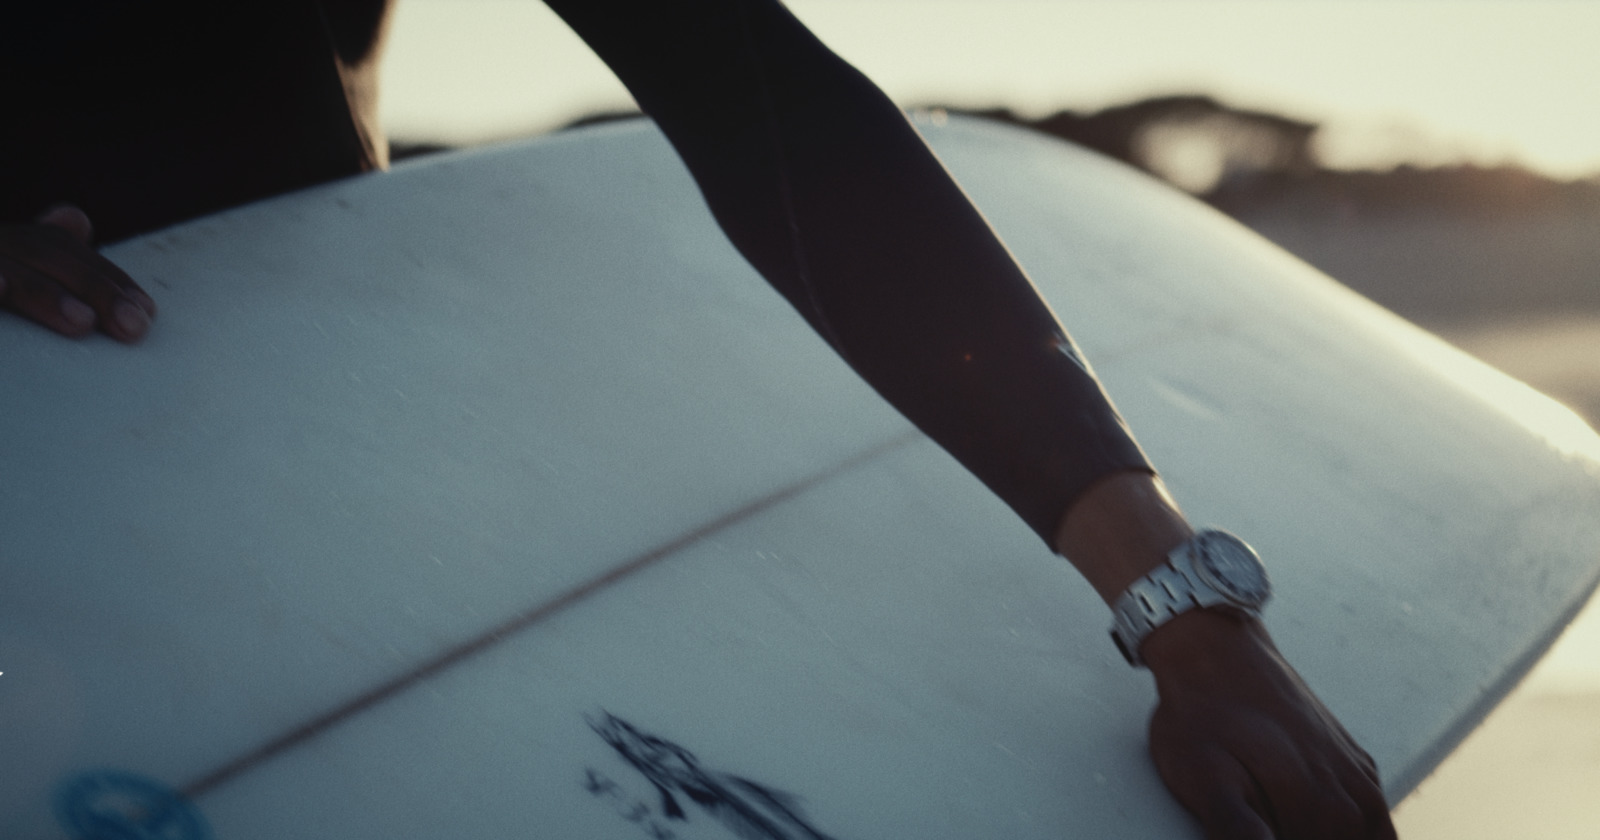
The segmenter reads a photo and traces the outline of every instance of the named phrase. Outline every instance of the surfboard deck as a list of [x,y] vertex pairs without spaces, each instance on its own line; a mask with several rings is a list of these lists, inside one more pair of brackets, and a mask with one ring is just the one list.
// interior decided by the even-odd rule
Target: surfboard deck
[[[107,252],[157,296],[163,314],[142,346],[63,341],[26,324],[0,321],[0,433],[9,441],[0,488],[0,836],[138,836],[129,825],[175,837],[1189,837],[1195,828],[1160,787],[1143,749],[1152,688],[1108,643],[1104,605],[1002,505],[863,385],[726,244],[666,143],[646,124],[623,124],[438,158],[248,206],[118,245]],[[1067,323],[1192,519],[1240,532],[1266,556],[1278,593],[1265,619],[1287,655],[1382,767],[1392,802],[1413,787],[1523,674],[1593,588],[1600,563],[1600,440],[1570,412],[1363,300],[1204,207],[1091,154],[1010,128],[928,118],[921,127]]]

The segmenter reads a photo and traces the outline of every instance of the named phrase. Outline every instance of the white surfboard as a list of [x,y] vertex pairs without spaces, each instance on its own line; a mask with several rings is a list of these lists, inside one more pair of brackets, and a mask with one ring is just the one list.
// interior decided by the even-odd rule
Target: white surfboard
[[[865,387],[732,251],[660,135],[637,122],[434,159],[223,213],[109,249],[159,300],[163,314],[142,346],[66,341],[14,320],[0,325],[0,800],[0,835],[9,838],[930,838],[1193,837],[1195,828],[1161,788],[1143,749],[1153,687],[1111,648],[1105,607],[1005,507]],[[1315,689],[1380,762],[1393,801],[1417,783],[1521,676],[1592,588],[1600,568],[1600,440],[1571,413],[1359,298],[1204,207],[1097,156],[1012,129],[959,120],[924,129],[1061,314],[1192,518],[1240,532],[1268,558],[1278,593],[1266,622]]]

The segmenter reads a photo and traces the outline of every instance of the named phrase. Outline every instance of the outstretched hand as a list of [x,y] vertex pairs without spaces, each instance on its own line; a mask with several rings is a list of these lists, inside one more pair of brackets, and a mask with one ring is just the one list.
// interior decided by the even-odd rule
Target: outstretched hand
[[1209,840],[1392,840],[1396,837],[1373,759],[1361,749],[1276,650],[1261,624],[1196,610],[1171,621],[1147,638],[1140,651],[1155,676],[1160,701],[1150,723],[1150,750],[1161,777],[1179,802],[1199,819]]
[[152,299],[123,271],[92,248],[92,226],[86,214],[76,207],[61,205],[46,212],[32,225],[0,225],[0,309],[12,311],[68,337],[84,336],[97,328],[119,341],[134,342],[142,338],[157,310]]
[[[1208,840],[1392,840],[1396,837],[1374,764],[1277,651],[1265,627],[1258,622],[1199,608],[1183,613],[1150,632],[1138,651],[1156,680],[1159,702],[1150,724],[1150,750],[1159,774],[1175,798],[1201,821]],[[1195,534],[1158,478],[1147,473],[1125,472],[1107,477],[1082,494],[1062,522],[1056,543],[1110,606],[1131,584]]]

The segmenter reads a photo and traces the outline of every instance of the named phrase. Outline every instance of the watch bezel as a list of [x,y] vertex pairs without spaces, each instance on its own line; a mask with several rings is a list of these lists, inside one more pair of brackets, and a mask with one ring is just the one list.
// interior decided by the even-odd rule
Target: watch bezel
[[1221,531],[1209,530],[1200,534],[1191,544],[1191,565],[1201,582],[1207,585],[1233,605],[1256,611],[1271,597],[1271,584],[1258,554],[1248,544],[1231,534]]

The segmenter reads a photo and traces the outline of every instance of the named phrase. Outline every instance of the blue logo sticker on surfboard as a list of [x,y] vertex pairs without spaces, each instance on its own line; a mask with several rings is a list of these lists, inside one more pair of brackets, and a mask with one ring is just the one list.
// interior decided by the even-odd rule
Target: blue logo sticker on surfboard
[[73,840],[211,840],[212,832],[202,814],[181,794],[155,781],[130,773],[113,770],[96,770],[71,777],[58,788],[55,802],[57,819]]

